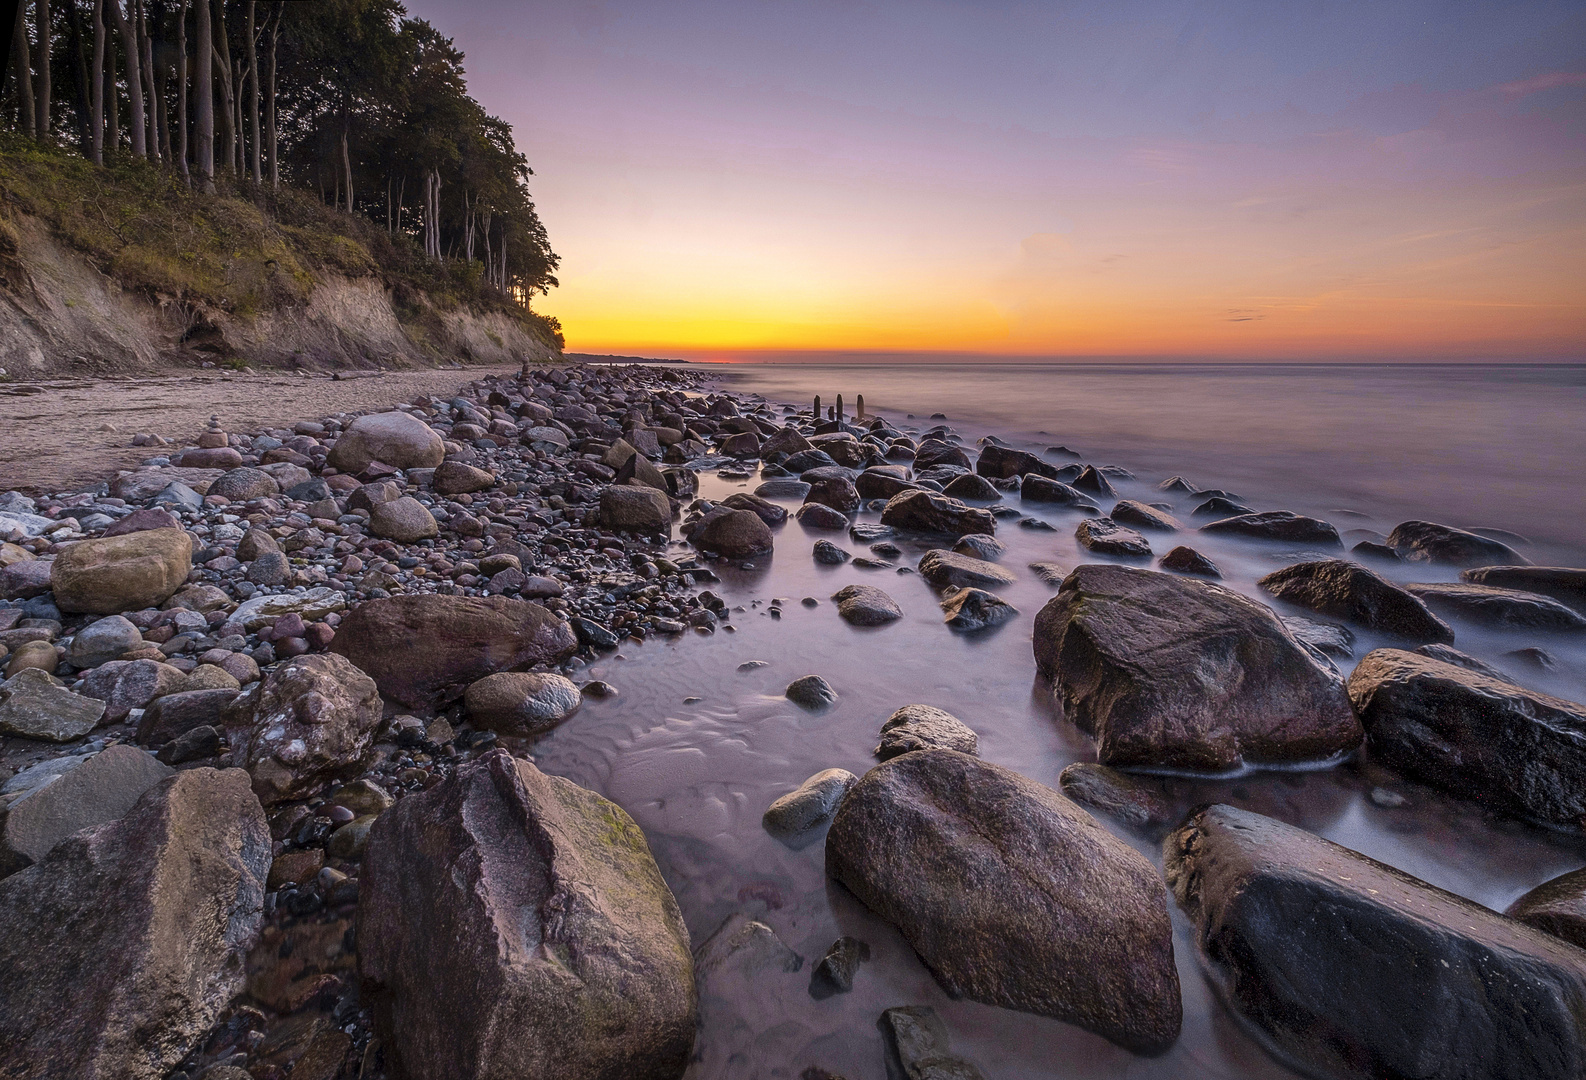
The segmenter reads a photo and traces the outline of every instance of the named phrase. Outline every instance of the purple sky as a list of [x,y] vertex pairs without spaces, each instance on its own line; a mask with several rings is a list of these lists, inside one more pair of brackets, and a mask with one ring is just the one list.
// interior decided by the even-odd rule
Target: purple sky
[[1061,355],[1586,358],[1586,4],[1343,3],[1316,4],[821,2],[569,3],[409,0],[467,52],[472,92],[512,124],[537,173],[533,190],[563,264],[562,287],[536,304],[563,319],[571,349],[724,357],[750,350],[899,349]]

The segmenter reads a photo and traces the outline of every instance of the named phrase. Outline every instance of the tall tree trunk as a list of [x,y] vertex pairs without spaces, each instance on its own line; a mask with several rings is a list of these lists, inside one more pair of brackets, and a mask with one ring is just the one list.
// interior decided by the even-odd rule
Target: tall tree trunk
[[350,118],[344,112],[340,136],[340,146],[342,158],[346,201],[345,206],[348,213],[355,213],[355,200],[352,169],[350,160],[349,137]]
[[[107,106],[106,151],[119,151],[121,126],[120,97],[118,90],[118,54],[114,48],[110,47],[107,38],[106,67],[104,86],[104,94]],[[120,0],[104,0],[107,7],[115,5]]]
[[[140,157],[146,156],[146,120],[142,90],[143,86],[139,36],[134,25],[123,10],[119,0],[108,0],[114,12],[126,60],[128,95],[131,111],[131,143],[133,155]],[[130,6],[136,0],[126,0]]]
[[81,14],[76,2],[72,0],[67,7],[70,36],[68,55],[71,61],[74,87],[77,93],[77,103],[74,111],[77,122],[79,149],[85,158],[92,158],[92,117],[90,81],[87,52],[87,38]]
[[177,63],[176,67],[177,117],[178,132],[175,153],[180,173],[185,183],[191,184],[189,167],[188,60],[186,25],[188,6],[188,0],[182,0],[177,23]]
[[217,68],[217,74],[222,87],[222,110],[223,114],[221,160],[229,167],[235,168],[236,133],[232,84],[233,70],[230,53],[230,43],[224,16],[224,0],[215,0],[215,13],[213,30],[214,42],[213,50]]
[[51,89],[51,69],[50,64],[51,42],[51,29],[50,12],[48,0],[36,0],[37,37],[35,45],[36,51],[35,65],[37,84],[35,91],[35,122],[36,134],[40,141],[47,141],[50,135]]
[[35,136],[37,115],[34,95],[30,44],[25,19],[26,3],[18,3],[16,13],[13,42],[14,61],[19,103],[18,113],[21,128],[29,136]]
[[260,83],[258,65],[256,30],[256,0],[247,0],[247,24],[251,151],[251,164],[253,179],[256,185],[262,184]]
[[91,69],[91,160],[96,164],[103,164],[104,136],[104,99],[106,36],[103,7],[105,0],[93,0],[93,51]]
[[276,2],[270,40],[268,83],[267,123],[268,131],[267,146],[272,191],[279,188],[279,179],[277,111],[277,45],[280,27],[285,6],[283,2]]
[[195,7],[196,28],[194,85],[196,94],[195,161],[202,189],[206,193],[214,193],[214,106],[212,58],[213,48],[209,0],[197,0]]
[[144,0],[136,0],[134,30],[138,37],[140,66],[147,105],[145,112],[145,143],[148,159],[153,162],[160,161],[160,143],[158,125],[159,103],[157,89],[157,73],[154,68],[152,45],[148,29]]

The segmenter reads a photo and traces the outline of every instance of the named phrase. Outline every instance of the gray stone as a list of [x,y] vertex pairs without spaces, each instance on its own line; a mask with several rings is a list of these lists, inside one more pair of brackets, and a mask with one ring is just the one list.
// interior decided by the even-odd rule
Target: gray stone
[[443,462],[445,448],[441,437],[421,420],[399,410],[358,417],[343,432],[329,452],[327,463],[341,472],[360,473],[374,460],[398,469],[435,468]]
[[0,685],[0,733],[51,742],[68,742],[85,736],[96,727],[105,711],[105,704],[93,698],[78,695],[61,686],[48,674],[38,668],[26,668]]
[[896,926],[949,994],[1073,1022],[1131,1050],[1151,1053],[1168,1047],[1178,1036],[1182,1012],[1170,925],[1159,876],[1150,863],[1060,794],[997,765],[955,751],[936,749],[902,754],[873,768],[853,787],[837,812],[826,839],[826,870],[880,916]]
[[848,528],[849,520],[845,514],[819,503],[805,502],[795,514],[796,520],[806,528],[837,531]]
[[931,749],[949,749],[972,755],[978,753],[978,739],[975,732],[950,713],[930,705],[910,704],[897,709],[881,727],[879,743],[873,753],[880,759],[887,760],[907,752]]
[[432,538],[438,535],[438,524],[428,508],[412,497],[405,496],[398,499],[376,505],[370,512],[369,530],[374,535],[402,543],[412,543],[419,540]]
[[1328,522],[1283,511],[1239,514],[1203,525],[1199,531],[1212,534],[1237,536],[1253,539],[1304,545],[1321,549],[1343,549],[1342,541],[1335,527]]
[[247,466],[232,469],[224,473],[212,482],[206,494],[223,497],[235,502],[240,502],[273,496],[279,493],[280,488],[274,477],[262,469]]
[[67,649],[66,660],[78,669],[94,668],[142,645],[142,635],[138,628],[122,616],[116,615],[96,620],[76,633]]
[[950,586],[964,588],[974,586],[995,586],[1012,584],[1016,579],[1011,572],[991,562],[943,549],[933,549],[926,552],[919,561],[918,569],[922,577],[933,586],[940,589]]
[[1088,495],[1065,483],[1041,475],[1030,474],[1020,478],[1020,499],[1026,502],[1066,506],[1085,511],[1094,511],[1098,509]]
[[1119,500],[1107,515],[1114,521],[1139,529],[1169,532],[1179,531],[1184,527],[1176,518],[1147,504],[1132,500]]
[[945,1025],[932,1008],[925,1005],[887,1008],[878,1022],[883,1038],[889,1077],[896,1077],[900,1080],[985,1080],[983,1073],[970,1062],[950,1052],[951,1042]]
[[599,516],[603,525],[611,529],[645,534],[670,533],[672,510],[670,501],[664,492],[648,486],[624,486],[610,485],[601,490]]
[[787,699],[808,710],[819,710],[829,707],[837,701],[838,697],[837,693],[825,679],[817,675],[807,675],[796,680],[788,685],[785,692]]
[[774,545],[773,536],[765,522],[754,512],[718,506],[698,522],[688,538],[702,551],[709,551],[727,558],[742,559],[771,552]]
[[1524,894],[1510,905],[1505,913],[1510,917],[1586,950],[1586,868],[1569,872],[1541,884]]
[[871,586],[849,585],[834,593],[831,599],[837,602],[839,615],[850,624],[860,626],[876,626],[886,624],[902,617],[903,611],[890,596],[882,590]]
[[815,562],[825,565],[840,565],[852,559],[852,554],[827,540],[817,540],[813,548],[813,555]]
[[482,491],[494,485],[496,479],[494,473],[454,460],[447,460],[436,466],[431,478],[431,486],[436,493],[448,496]]
[[105,705],[103,718],[106,723],[118,723],[126,720],[131,710],[144,708],[159,697],[179,691],[185,685],[185,675],[179,669],[153,659],[141,659],[133,661],[109,661],[90,671],[85,677],[82,692],[85,696],[103,701]]
[[147,746],[160,746],[200,726],[220,727],[224,725],[224,712],[239,696],[235,685],[181,690],[163,695],[149,704],[138,727],[138,741]]
[[870,959],[870,949],[867,943],[853,937],[843,936],[833,943],[812,970],[810,994],[819,999],[838,993],[850,992],[860,964]]
[[1549,596],[1491,585],[1467,583],[1410,583],[1405,588],[1429,607],[1447,616],[1502,630],[1523,630],[1575,634],[1586,631],[1586,616]]
[[487,676],[471,684],[465,695],[465,703],[471,720],[475,727],[521,737],[537,735],[552,728],[577,712],[582,701],[580,689],[563,675],[552,673],[501,672]]
[[11,801],[0,815],[0,873],[8,874],[40,860],[60,841],[83,829],[123,817],[146,791],[173,772],[144,751],[124,744],[111,746]]
[[1421,562],[1460,567],[1476,567],[1492,565],[1517,566],[1529,565],[1529,561],[1502,542],[1470,532],[1426,521],[1407,521],[1396,526],[1386,539],[1386,546],[1394,549],[1407,562]]
[[1086,762],[1076,762],[1064,768],[1058,780],[1063,793],[1075,802],[1138,830],[1157,830],[1170,824],[1174,821],[1172,809],[1158,788],[1149,778],[1136,777],[1104,765]]
[[958,554],[989,561],[999,558],[1006,553],[1006,546],[991,536],[983,534],[970,534],[959,538],[953,549]]
[[1586,569],[1558,567],[1516,566],[1487,566],[1460,571],[1461,580],[1469,583],[1515,589],[1545,595],[1569,605],[1577,611],[1586,612]]
[[849,771],[833,768],[814,774],[796,789],[776,799],[764,813],[762,823],[767,831],[785,842],[795,843],[805,838],[808,833],[829,821],[836,812],[842,800],[858,779]]
[[1192,548],[1181,545],[1174,548],[1160,558],[1158,565],[1164,570],[1214,579],[1222,578],[1219,568],[1209,558]]
[[290,580],[292,568],[288,556],[279,551],[268,551],[262,553],[248,565],[245,579],[259,586],[283,586]]
[[55,558],[51,566],[51,583],[56,603],[62,611],[107,615],[155,606],[169,598],[184,583],[191,570],[192,545],[188,533],[177,529],[156,529],[77,543]]
[[1079,545],[1097,554],[1128,558],[1149,558],[1152,553],[1148,541],[1140,533],[1120,525],[1108,518],[1089,518],[1080,522],[1076,529],[1075,538]]
[[901,530],[958,537],[974,533],[995,535],[996,519],[988,510],[969,507],[955,498],[925,490],[902,492],[889,500],[882,512],[881,523]]
[[944,622],[952,629],[965,632],[973,632],[1001,625],[1017,616],[1018,610],[1001,597],[988,591],[975,588],[963,588],[943,598],[940,605],[944,614]]
[[1259,579],[1258,586],[1284,601],[1330,617],[1351,621],[1382,634],[1417,642],[1446,643],[1454,641],[1453,629],[1432,613],[1422,600],[1364,567],[1337,558],[1294,564]]

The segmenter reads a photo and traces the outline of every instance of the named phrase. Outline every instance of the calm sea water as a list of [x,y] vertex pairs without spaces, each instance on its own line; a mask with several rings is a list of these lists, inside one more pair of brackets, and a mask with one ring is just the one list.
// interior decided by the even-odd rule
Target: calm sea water
[[[1191,926],[1174,910],[1175,952],[1185,1002],[1183,1034],[1162,1057],[1142,1059],[1072,1025],[947,997],[899,934],[826,877],[821,841],[793,849],[766,834],[759,819],[771,802],[823,768],[870,769],[881,723],[902,704],[944,707],[978,731],[981,756],[1052,787],[1067,763],[1095,759],[1093,741],[1064,720],[1033,667],[1031,621],[1053,592],[1025,568],[1035,558],[1070,566],[1092,559],[1073,540],[1079,513],[1037,507],[1055,531],[999,527],[1016,583],[998,590],[1021,614],[998,629],[965,637],[944,627],[936,594],[914,573],[814,564],[809,550],[822,537],[867,555],[846,533],[813,533],[791,520],[776,531],[776,552],[745,568],[718,567],[733,619],[711,636],[626,644],[588,670],[619,688],[527,748],[542,768],[597,790],[625,808],[642,826],[697,945],[739,911],[764,921],[804,960],[799,970],[731,965],[703,981],[698,1053],[687,1080],[793,1080],[815,1065],[852,1080],[886,1080],[877,1017],[891,1005],[931,1005],[945,1018],[957,1051],[994,1080],[1235,1080],[1292,1077],[1217,999],[1198,965]],[[1123,497],[1160,501],[1157,482],[1179,472],[1200,486],[1233,489],[1258,508],[1319,512],[1341,527],[1383,531],[1409,517],[1506,528],[1534,539],[1533,560],[1583,562],[1586,369],[814,367],[742,366],[721,368],[722,386],[788,403],[864,393],[867,407],[906,429],[924,430],[943,411],[968,448],[987,433],[1036,449],[1062,442],[1092,462],[1125,465],[1140,479],[1117,484]],[[1170,781],[1179,807],[1221,801],[1279,817],[1498,911],[1539,882],[1586,864],[1583,838],[1490,817],[1472,803],[1418,787],[1357,759],[1331,770],[1258,772],[1235,779]],[[1511,649],[1543,645],[1558,661],[1549,673],[1514,669],[1523,683],[1568,698],[1586,701],[1586,642],[1456,624],[1457,646],[1507,669]],[[1301,553],[1199,533],[1188,539],[1222,566],[1228,586],[1264,600],[1254,581]],[[819,1000],[809,994],[810,969],[840,934],[871,944],[852,992]],[[839,620],[829,596],[848,583],[876,584],[897,599],[905,618],[882,628],[854,628]],[[841,697],[831,710],[809,714],[785,700],[786,684],[809,673],[827,677]],[[713,500],[760,483],[704,473],[700,494]],[[1159,867],[1158,839],[1103,822]],[[1452,580],[1450,569],[1405,566],[1390,572],[1402,580]],[[913,567],[929,545],[899,539],[901,567]],[[1368,796],[1379,785],[1405,796],[1405,806],[1385,809]],[[1362,632],[1354,655],[1387,642]],[[1186,519],[1193,500],[1169,499]]]

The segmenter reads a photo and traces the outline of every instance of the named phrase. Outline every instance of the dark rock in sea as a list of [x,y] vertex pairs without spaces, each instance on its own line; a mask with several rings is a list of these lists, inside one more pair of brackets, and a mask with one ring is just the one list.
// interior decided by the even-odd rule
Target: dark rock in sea
[[865,470],[854,481],[854,486],[859,497],[863,499],[889,499],[902,491],[916,489],[919,485],[903,476],[897,475],[893,470],[903,471],[901,466],[883,466]]
[[1363,540],[1350,548],[1350,555],[1359,561],[1374,561],[1384,563],[1395,564],[1401,562],[1398,552],[1387,545],[1369,540]]
[[1461,580],[1473,584],[1515,589],[1545,595],[1568,605],[1580,612],[1586,612],[1586,569],[1557,567],[1513,566],[1487,566],[1460,571]]
[[1547,651],[1539,647],[1527,647],[1503,653],[1503,658],[1527,670],[1541,672],[1554,670],[1557,665],[1556,659]]
[[1202,532],[1279,542],[1312,545],[1321,548],[1342,548],[1343,544],[1335,527],[1327,522],[1283,511],[1248,513],[1212,522],[1200,527]]
[[1072,486],[1077,489],[1107,498],[1117,498],[1117,493],[1105,474],[1092,466],[1087,466],[1072,480]]
[[1197,505],[1192,512],[1192,517],[1206,517],[1223,518],[1254,513],[1253,509],[1232,500],[1219,496],[1214,496]]
[[811,445],[804,435],[792,426],[783,426],[767,436],[762,443],[760,449],[762,458],[779,453],[793,455],[810,450]]
[[1407,521],[1396,526],[1385,541],[1406,561],[1463,567],[1476,567],[1493,565],[1516,566],[1529,565],[1529,561],[1501,542],[1466,531],[1426,521]]
[[[1030,531],[1041,532],[1055,532],[1056,528],[1050,523],[1042,519],[1034,517],[1020,517],[1017,522],[1020,527]],[[1084,512],[1091,512],[1098,509],[1092,506],[1075,506],[1074,509]]]
[[944,614],[944,622],[952,629],[965,632],[973,632],[1001,625],[1017,616],[1018,610],[1001,597],[986,590],[971,587],[958,589],[944,597],[940,605]]
[[1504,682],[1514,682],[1508,674],[1477,658],[1447,645],[1439,644],[1422,645],[1414,650],[1416,654],[1427,657]]
[[390,807],[370,830],[359,879],[358,972],[389,1060],[406,1076],[540,1076],[674,1080],[683,1073],[695,1038],[696,993],[688,930],[639,828],[619,806],[498,749],[458,768],[453,776]]
[[1184,526],[1170,514],[1149,505],[1132,500],[1119,500],[1108,515],[1114,521],[1138,528],[1159,531],[1171,532],[1181,530]]
[[1059,586],[1066,577],[1069,570],[1061,564],[1048,561],[1037,561],[1027,564],[1029,568],[1039,581],[1049,586]]
[[969,587],[1011,585],[1016,579],[1012,573],[996,564],[943,549],[933,549],[926,552],[919,560],[918,569],[922,577],[935,588],[942,589],[948,586]]
[[994,537],[983,534],[970,534],[959,538],[953,549],[956,553],[983,560],[994,560],[1000,558],[1006,551],[1005,545]]
[[1495,809],[1557,825],[1578,827],[1586,810],[1586,707],[1526,689],[1513,683],[1412,652],[1380,648],[1364,656],[1348,680],[1349,695],[1364,726],[1372,759],[1411,778]]
[[811,489],[811,485],[803,481],[795,479],[773,479],[760,484],[754,491],[755,495],[765,499],[794,499],[802,501]]
[[975,464],[975,473],[982,477],[994,479],[1005,479],[1031,474],[1048,477],[1055,477],[1057,469],[1033,454],[994,445],[987,445],[982,450]]
[[1586,631],[1586,616],[1548,596],[1485,584],[1455,583],[1410,583],[1405,588],[1430,607],[1446,615],[1489,627],[1506,630],[1528,630],[1573,634]]
[[853,937],[843,936],[833,943],[813,969],[810,987],[810,995],[819,1000],[837,993],[846,993],[852,990],[854,979],[860,964],[870,959],[870,949],[867,943]]
[[1160,559],[1158,565],[1164,570],[1204,577],[1211,579],[1221,579],[1222,575],[1216,564],[1204,555],[1190,547],[1181,545],[1173,548]]
[[927,438],[922,441],[916,451],[915,466],[917,471],[941,465],[951,465],[969,472],[973,464],[967,453],[960,447],[942,440]]
[[1510,917],[1586,950],[1586,868],[1566,873],[1537,886],[1513,902],[1504,913]]
[[1086,762],[1076,762],[1064,768],[1058,780],[1064,794],[1077,803],[1138,830],[1162,830],[1175,822],[1172,807],[1162,793],[1159,782],[1150,777],[1134,776],[1103,765]]
[[573,630],[541,605],[497,596],[491,597],[413,594],[363,602],[345,615],[329,647],[373,677],[382,694],[415,709],[429,704],[438,697],[453,698],[461,695],[467,685],[495,671],[524,668],[540,663],[560,663],[578,648]]
[[1178,494],[1194,494],[1199,490],[1181,476],[1174,475],[1158,485],[1158,490]]
[[828,455],[819,449],[811,449],[793,454],[781,463],[782,468],[795,475],[800,475],[809,470],[838,464]]
[[574,616],[568,621],[580,645],[602,651],[607,651],[617,648],[620,639],[611,629],[590,619],[580,616]]
[[1366,568],[1343,560],[1331,559],[1291,565],[1259,579],[1257,585],[1281,600],[1333,618],[1344,619],[1383,634],[1416,642],[1451,643],[1455,633],[1417,597]]
[[1354,634],[1345,626],[1313,620],[1298,616],[1284,616],[1279,619],[1298,641],[1324,655],[1347,659],[1353,657]]
[[243,771],[200,768],[178,773],[146,791],[121,818],[69,835],[36,863],[0,882],[0,1073],[6,1076],[165,1080],[210,1031],[244,986],[244,960],[261,923],[272,841],[265,815]]
[[1097,509],[1089,496],[1073,487],[1054,479],[1034,474],[1027,474],[1020,481],[1020,496],[1022,500],[1034,503],[1068,506],[1084,510]]
[[884,1011],[876,1026],[882,1031],[888,1077],[903,1080],[985,1080],[984,1074],[972,1063],[950,1052],[951,1041],[945,1025],[932,1008],[925,1006],[893,1007]]
[[1098,554],[1126,558],[1149,558],[1152,553],[1148,542],[1140,533],[1122,526],[1108,518],[1092,518],[1081,521],[1076,530],[1075,536],[1079,545]]
[[937,493],[921,490],[905,492],[890,499],[881,515],[881,523],[899,529],[922,533],[946,535],[957,537],[974,533],[995,535],[997,521],[987,510],[969,507],[957,500]]
[[978,742],[976,734],[956,717],[938,708],[921,704],[903,705],[882,725],[879,743],[874,752],[879,759],[886,760],[904,753],[928,749],[949,749],[972,755],[977,754]]
[[1052,681],[1068,718],[1097,739],[1099,761],[1110,765],[1178,768],[1219,773],[1250,763],[1279,763],[1320,759],[1356,748],[1362,735],[1339,678],[1298,643],[1269,608],[1221,586],[1143,569],[1103,564],[1084,564],[1075,569],[1035,619],[1034,650],[1039,672]]
[[732,509],[749,511],[757,515],[768,526],[776,526],[785,522],[788,516],[787,509],[762,497],[745,492],[736,492],[722,501],[721,505]]
[[830,820],[857,779],[851,772],[833,767],[810,777],[796,789],[776,799],[763,815],[762,824],[766,831],[796,847],[806,846],[799,841],[809,839],[809,834]]
[[859,508],[860,496],[853,483],[848,478],[833,478],[813,482],[810,491],[805,497],[806,504],[813,503],[825,505],[844,514],[851,514]]
[[944,487],[943,493],[957,499],[989,502],[1001,499],[1001,492],[984,477],[974,474],[967,474],[956,478]]
[[837,701],[838,697],[837,693],[823,677],[816,675],[810,675],[799,678],[787,686],[785,693],[787,699],[808,710],[819,710],[829,707]]
[[849,535],[855,542],[868,543],[892,537],[896,533],[892,527],[873,523],[854,523],[849,526]]
[[844,514],[821,503],[807,502],[799,508],[794,517],[804,528],[837,531],[845,529],[849,526],[849,519]]
[[851,553],[827,540],[817,540],[812,551],[815,562],[825,565],[840,565],[852,558]]
[[774,538],[769,527],[757,512],[735,509],[722,505],[710,511],[691,530],[688,538],[699,549],[731,559],[742,559],[772,552],[774,545]]
[[849,791],[826,837],[826,870],[876,913],[896,925],[949,994],[1074,1022],[1138,1053],[1160,1051],[1178,1037],[1181,1006],[1169,921],[1158,875],[1148,862],[1060,794],[1006,769],[952,750],[933,749],[902,754],[873,768]]
[[838,603],[838,614],[846,621],[855,626],[876,626],[886,624],[902,617],[903,613],[894,600],[882,590],[871,586],[849,585],[841,589],[830,598]]
[[1226,806],[1211,806],[1195,815],[1164,842],[1165,871],[1176,899],[1195,925],[1199,948],[1224,1000],[1271,1039],[1277,1050],[1313,1075],[1364,1080],[1386,1077],[1496,1078],[1501,1077],[1574,1078],[1586,1071],[1586,954],[1547,935],[1291,825]]

